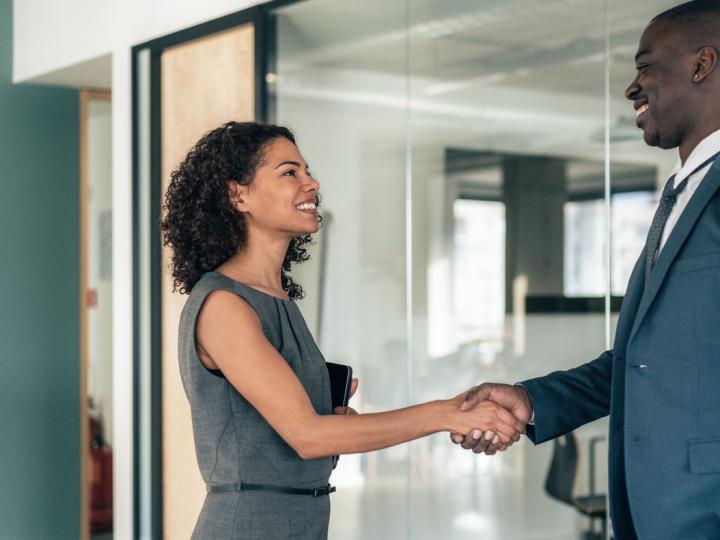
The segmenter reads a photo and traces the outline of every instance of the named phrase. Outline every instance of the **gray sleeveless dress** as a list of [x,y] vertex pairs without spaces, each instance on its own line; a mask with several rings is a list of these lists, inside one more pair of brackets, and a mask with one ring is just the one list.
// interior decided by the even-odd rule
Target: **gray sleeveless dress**
[[[204,275],[193,288],[181,315],[179,338],[179,358],[182,381],[191,409],[196,454],[201,474],[206,484],[233,484],[242,482],[301,488],[315,488],[327,485],[332,469],[332,457],[305,461],[281,438],[249,402],[219,373],[213,373],[200,362],[195,345],[195,326],[198,313],[210,292],[221,289],[231,291],[243,298],[258,314],[266,337],[288,363],[303,384],[318,414],[332,414],[330,384],[324,360],[313,339],[296,304],[292,301],[279,299],[244,285],[216,272],[209,272]],[[330,506],[329,496],[317,497],[260,491],[208,492],[194,531],[192,539],[314,540],[327,538]]]

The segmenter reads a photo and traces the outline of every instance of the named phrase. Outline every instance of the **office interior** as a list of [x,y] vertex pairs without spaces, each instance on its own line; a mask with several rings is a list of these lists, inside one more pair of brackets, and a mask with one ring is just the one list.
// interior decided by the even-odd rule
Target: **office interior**
[[[185,297],[170,292],[167,263],[156,226],[170,170],[202,133],[229,119],[267,121],[290,127],[321,186],[323,226],[296,276],[308,293],[299,305],[327,361],[351,364],[361,384],[353,406],[365,413],[451,396],[483,381],[515,382],[589,361],[611,346],[617,314],[631,269],[643,244],[661,186],[676,155],[645,146],[623,91],[634,76],[637,42],[648,20],[678,1],[562,0],[332,0],[98,1],[0,0],[0,152],[2,156],[0,325],[7,376],[0,378],[3,477],[0,487],[0,538],[189,538],[205,492],[195,461],[189,413],[177,370],[177,318]],[[561,440],[536,446],[523,439],[506,453],[483,457],[459,450],[444,433],[371,454],[343,456],[334,473],[330,539],[571,539],[612,537],[603,513],[607,488],[606,420],[600,420]],[[592,494],[597,507],[591,519],[571,499]],[[569,483],[573,490],[563,494],[552,486]]]

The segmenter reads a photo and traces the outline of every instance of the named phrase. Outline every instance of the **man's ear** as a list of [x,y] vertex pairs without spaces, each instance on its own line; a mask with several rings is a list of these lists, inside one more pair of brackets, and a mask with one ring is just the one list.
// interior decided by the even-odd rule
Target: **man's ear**
[[228,195],[230,202],[237,211],[242,212],[247,211],[246,198],[248,191],[247,187],[234,180],[227,181]]
[[692,79],[693,82],[701,82],[713,72],[717,66],[718,60],[718,51],[715,47],[707,46],[699,50],[696,54]]

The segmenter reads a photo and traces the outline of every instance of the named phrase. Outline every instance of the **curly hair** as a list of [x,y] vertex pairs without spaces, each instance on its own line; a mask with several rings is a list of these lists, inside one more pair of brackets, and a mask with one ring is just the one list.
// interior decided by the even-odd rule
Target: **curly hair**
[[[284,138],[296,143],[291,130],[281,126],[231,121],[207,133],[197,142],[177,168],[171,174],[171,180],[166,195],[160,227],[164,246],[172,248],[172,268],[173,290],[188,295],[203,274],[216,268],[231,257],[244,246],[247,240],[247,227],[244,215],[235,209],[231,202],[227,182],[232,179],[242,185],[251,185],[258,167],[262,164],[266,147],[275,140]],[[312,240],[309,233],[291,240],[282,265],[280,282],[291,300],[304,298],[304,290],[289,275],[292,264],[309,260],[309,254],[304,246]]]

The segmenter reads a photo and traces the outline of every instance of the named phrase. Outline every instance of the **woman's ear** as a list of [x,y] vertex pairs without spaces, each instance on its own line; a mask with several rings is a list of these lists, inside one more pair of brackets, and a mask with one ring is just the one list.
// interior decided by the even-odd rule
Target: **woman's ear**
[[244,212],[247,211],[246,203],[247,187],[238,183],[236,180],[231,180],[227,182],[229,200],[235,209],[240,212]]

